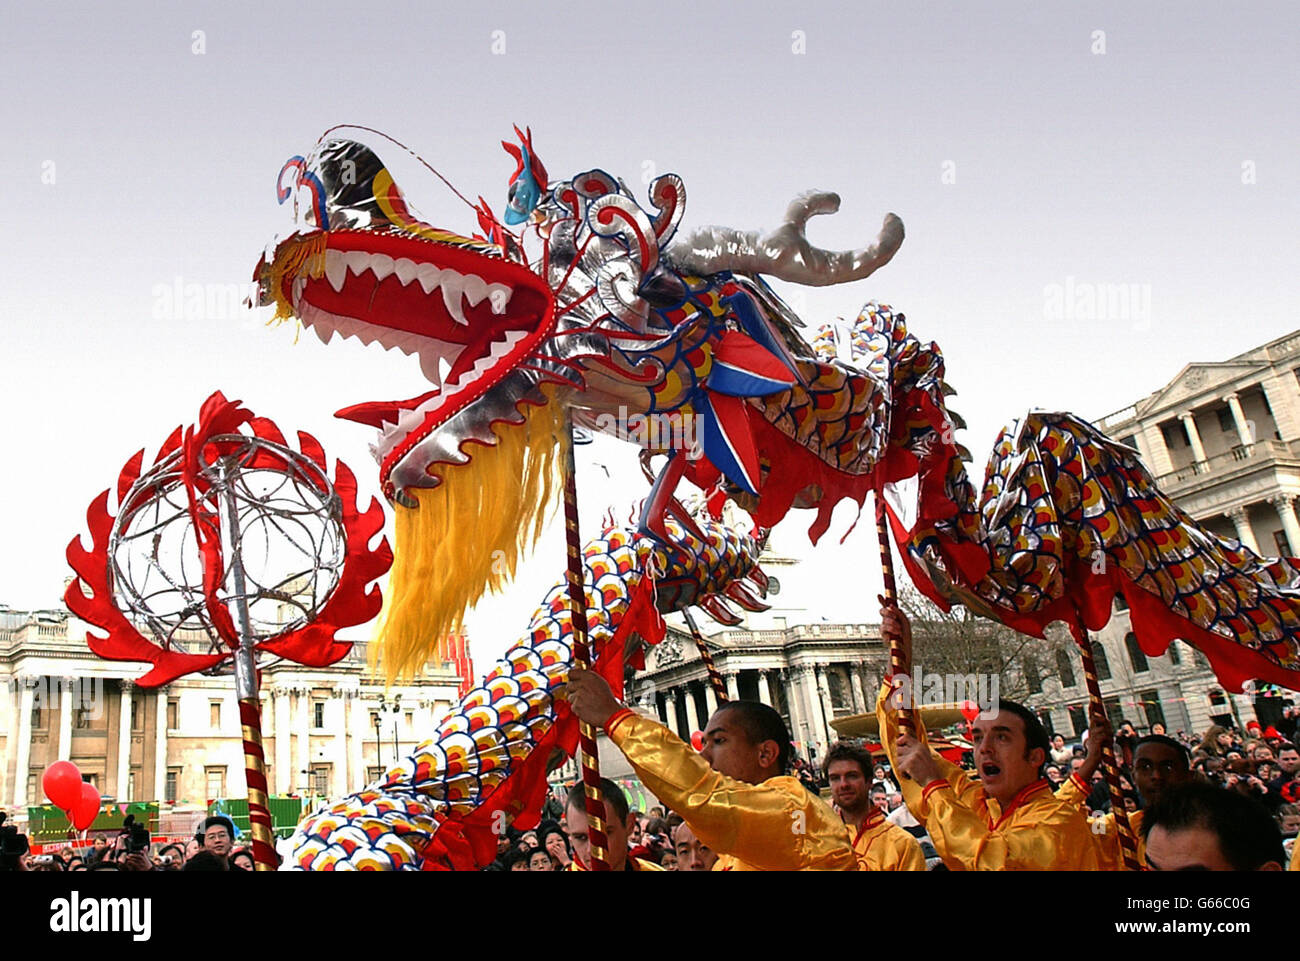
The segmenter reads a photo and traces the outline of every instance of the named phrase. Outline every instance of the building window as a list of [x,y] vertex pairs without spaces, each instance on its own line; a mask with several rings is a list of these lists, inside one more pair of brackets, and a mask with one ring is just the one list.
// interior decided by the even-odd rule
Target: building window
[[409,712],[405,712],[405,721],[407,732],[413,731],[413,726],[414,722],[413,720],[414,716],[413,712],[407,711]]
[[176,801],[178,797],[178,786],[181,770],[178,768],[168,768],[166,773],[165,794],[165,800],[172,802]]
[[1218,421],[1222,433],[1230,438],[1236,440],[1236,430],[1235,421],[1229,407],[1225,406],[1217,410]]
[[1068,711],[1073,729],[1074,736],[1078,737],[1087,729],[1088,725],[1087,711],[1083,705],[1073,705],[1068,707]]
[[33,730],[45,729],[45,714],[39,700],[35,700],[32,707],[30,719],[30,723]]
[[1103,700],[1103,706],[1107,717],[1114,728],[1118,728],[1125,720],[1119,698],[1109,698]]
[[1050,738],[1054,736],[1055,732],[1050,709],[1040,709],[1037,713],[1040,722]]
[[141,714],[140,709],[140,702],[138,698],[133,698],[131,705],[131,728],[134,732],[142,730],[140,719]]
[[1071,659],[1067,650],[1061,649],[1056,652],[1056,663],[1061,685],[1064,688],[1072,687],[1076,684],[1076,680]]
[[43,794],[38,789],[38,774],[34,772],[29,773],[27,784],[27,803],[33,804],[43,799]]
[[329,795],[330,765],[316,765],[312,769],[313,792],[318,795]]
[[1277,556],[1282,557],[1289,558],[1293,556],[1288,540],[1284,531],[1280,530],[1273,533],[1274,540],[1277,550]]
[[226,766],[205,767],[206,795],[208,799],[216,799],[225,797]]
[[98,773],[93,773],[87,774],[83,773],[82,778],[84,783],[88,783],[97,788],[99,787],[99,777]]
[[80,706],[75,709],[74,716],[74,721],[76,729],[81,730],[87,730],[91,728],[91,709],[88,707]]
[[1148,661],[1137,640],[1135,633],[1129,632],[1124,636],[1129,658],[1135,672],[1141,673],[1149,670]]
[[1181,665],[1181,655],[1178,648],[1178,640],[1173,640],[1170,644],[1167,650],[1168,656],[1172,665],[1177,666]]
[[1165,718],[1160,703],[1158,691],[1153,689],[1141,691],[1139,697],[1146,717],[1148,728],[1157,724],[1165,725]]
[[827,671],[827,685],[833,711],[847,710],[849,706],[846,700],[843,681],[835,671]]
[[[222,705],[220,701],[210,701],[210,727],[214,730],[220,729],[221,725],[221,707]],[[220,796],[211,794],[208,796]]]
[[315,701],[313,704],[313,725],[316,729],[320,729],[324,727],[324,714],[325,704],[321,701]]
[[166,725],[169,730],[174,730],[179,727],[178,720],[178,700],[174,698],[168,698],[166,706]]
[[128,783],[126,799],[128,801],[132,800],[136,797],[137,777],[137,773],[133,768],[128,775]]
[[380,718],[378,712],[370,712],[370,724],[372,728],[379,728],[380,724]]
[[377,781],[382,777],[384,770],[382,766],[369,766],[367,770],[368,783],[373,783]]
[[1037,694],[1042,692],[1042,680],[1040,671],[1036,659],[1031,655],[1026,655],[1022,660],[1022,667],[1026,680],[1029,692],[1032,694]]
[[1130,448],[1137,449],[1136,436],[1131,434],[1124,437],[1120,438],[1120,443]]
[[1104,645],[1099,643],[1093,645],[1093,652],[1097,676],[1099,680],[1109,680],[1112,676],[1108,661],[1108,657]]

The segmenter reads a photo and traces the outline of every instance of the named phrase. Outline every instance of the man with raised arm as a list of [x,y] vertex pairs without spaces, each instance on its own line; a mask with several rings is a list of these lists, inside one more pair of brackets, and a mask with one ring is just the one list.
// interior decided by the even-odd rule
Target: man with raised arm
[[[1160,801],[1168,789],[1192,782],[1194,778],[1187,749],[1168,736],[1152,734],[1139,738],[1133,746],[1133,777],[1144,809],[1128,813],[1128,819],[1136,844],[1136,855],[1139,866],[1145,863],[1145,839],[1142,830],[1144,811]],[[1057,798],[1076,803],[1086,810],[1086,801],[1092,789],[1091,779],[1101,760],[1102,749],[1111,739],[1110,725],[1104,717],[1094,716],[1091,723],[1087,756],[1084,763],[1057,791]],[[1126,870],[1113,811],[1090,820],[1090,827],[1099,851],[1102,870]]]
[[858,864],[844,823],[825,803],[786,773],[791,749],[789,735],[779,715],[769,706],[754,701],[731,701],[721,705],[705,725],[703,750],[698,753],[661,724],[634,714],[615,698],[608,684],[598,673],[577,668],[569,675],[568,698],[574,713],[585,722],[604,728],[611,742],[622,751],[645,787],[687,821],[696,839],[719,855],[713,870],[857,870]]
[[[902,788],[909,809],[925,827],[945,864],[952,870],[1099,870],[1098,854],[1085,815],[1076,802],[1058,799],[1042,774],[1051,744],[1041,723],[1026,707],[1003,699],[995,716],[980,715],[971,726],[978,781],[930,750],[918,714],[914,714],[916,735],[900,731],[895,691],[887,677],[877,707],[882,742],[896,771],[903,777]],[[897,606],[882,601],[882,637],[899,637],[905,664],[911,664],[911,626]]]

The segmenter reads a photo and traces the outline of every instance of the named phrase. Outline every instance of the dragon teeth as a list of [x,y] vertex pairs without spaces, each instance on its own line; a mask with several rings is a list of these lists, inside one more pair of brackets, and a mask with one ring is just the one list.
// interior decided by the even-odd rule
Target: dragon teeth
[[375,276],[377,280],[381,281],[391,275],[394,271],[395,267],[395,263],[393,258],[387,255],[381,254],[375,254],[370,257],[368,266]]
[[346,278],[348,265],[344,258],[332,254],[332,252],[327,252],[325,267],[325,275],[330,285],[336,292],[340,292]]
[[403,286],[408,285],[416,276],[418,270],[418,266],[415,262],[405,258],[398,258],[394,264],[394,273]]
[[429,294],[439,286],[442,271],[432,264],[424,263],[417,265],[416,276],[425,294]]
[[464,315],[461,301],[466,278],[455,271],[449,269],[443,271],[440,284],[444,302],[448,312],[457,323],[468,327],[468,321]]
[[494,283],[487,286],[487,294],[493,314],[500,315],[504,314],[514,291],[509,286],[499,283]]

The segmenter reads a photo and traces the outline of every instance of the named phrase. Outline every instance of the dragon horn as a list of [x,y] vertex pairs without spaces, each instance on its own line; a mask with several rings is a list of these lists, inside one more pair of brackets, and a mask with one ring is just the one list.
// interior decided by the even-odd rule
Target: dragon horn
[[703,227],[672,246],[672,259],[679,268],[702,276],[728,270],[745,273],[762,274],[803,285],[820,286],[844,283],[865,278],[892,259],[905,237],[902,220],[892,213],[886,215],[882,228],[872,244],[859,250],[831,251],[814,247],[805,236],[806,223],[811,216],[837,212],[840,205],[840,197],[833,192],[809,191],[798,196],[788,206],[783,224],[767,235],[721,227]]

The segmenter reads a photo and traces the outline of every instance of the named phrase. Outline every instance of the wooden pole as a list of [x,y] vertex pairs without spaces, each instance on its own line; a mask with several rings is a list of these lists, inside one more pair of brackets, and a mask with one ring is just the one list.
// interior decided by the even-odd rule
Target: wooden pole
[[[564,506],[567,556],[567,582],[573,637],[574,664],[589,670],[592,661],[589,647],[584,565],[580,537],[576,485],[575,438],[571,412],[567,419],[567,438],[565,464]],[[595,727],[585,722],[580,722],[579,739],[582,757],[582,773],[593,871],[609,871],[608,844],[605,821],[605,804],[600,792],[600,769]]]
[[[891,544],[882,494],[877,490],[876,497],[877,516],[876,520],[885,598],[888,605],[897,605],[897,590],[893,570]],[[901,638],[890,636],[889,640],[891,673],[896,676],[907,675],[911,669],[911,664],[905,662],[901,647]],[[899,723],[901,727],[914,735],[916,730],[912,714],[911,703],[899,707]]]
[[[1114,817],[1124,864],[1126,870],[1140,870],[1135,838],[1123,801],[1123,794],[1120,786],[1118,765],[1111,744],[1103,748],[1102,767],[1108,785]],[[1077,636],[1092,712],[1104,714],[1104,708],[1096,670],[1091,640],[1087,629],[1081,629]]]
[[723,704],[729,700],[724,679],[718,670],[701,634],[688,608],[683,608],[682,613],[691,632],[699,653],[708,673],[709,679],[718,701]]

